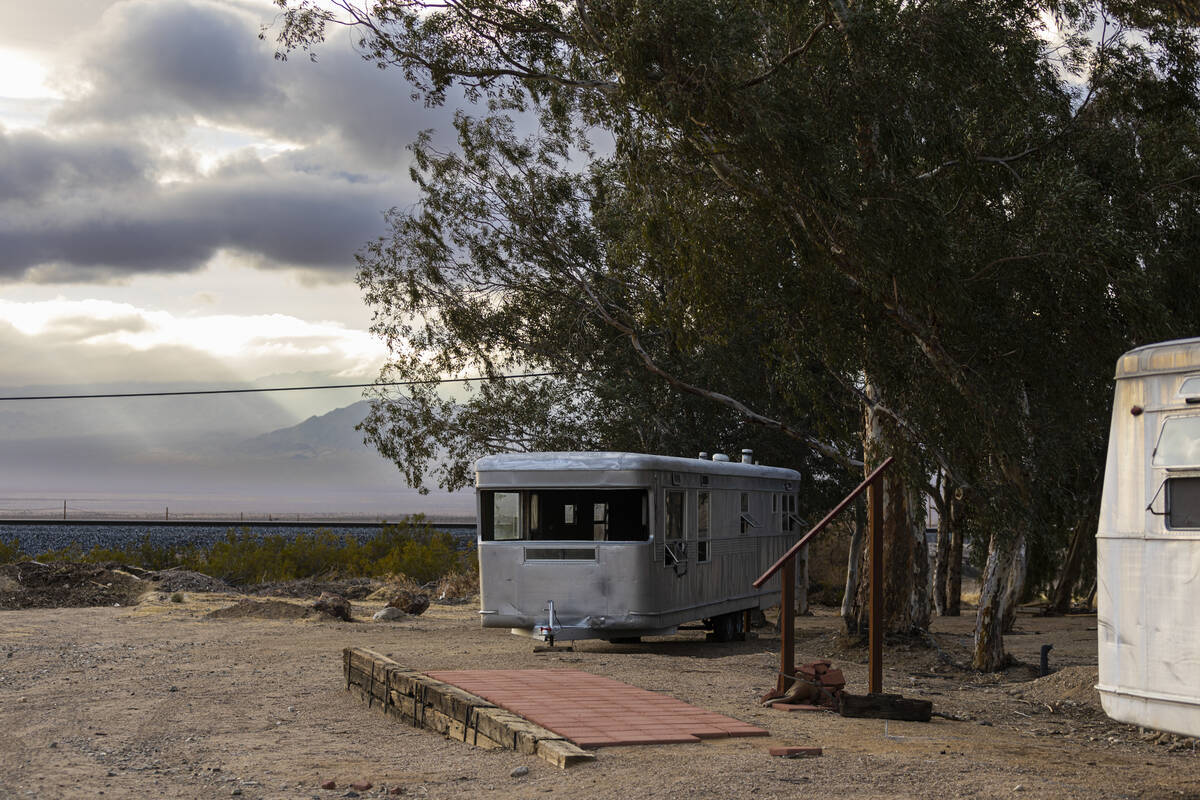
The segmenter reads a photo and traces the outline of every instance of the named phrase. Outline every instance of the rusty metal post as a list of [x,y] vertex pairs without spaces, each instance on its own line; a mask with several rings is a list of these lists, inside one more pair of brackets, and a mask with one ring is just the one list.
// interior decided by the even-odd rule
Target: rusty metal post
[[869,503],[868,513],[870,533],[869,598],[869,671],[868,693],[882,693],[882,687],[883,567],[883,498],[882,475],[875,478],[868,491]]
[[795,674],[794,657],[794,617],[795,567],[793,559],[788,559],[780,570],[781,582],[780,614],[781,646],[780,673],[777,684],[778,692],[785,692],[791,685]]

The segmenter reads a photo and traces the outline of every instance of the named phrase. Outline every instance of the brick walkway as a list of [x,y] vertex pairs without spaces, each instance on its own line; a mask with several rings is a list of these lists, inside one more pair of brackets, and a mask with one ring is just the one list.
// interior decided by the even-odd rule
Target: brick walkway
[[673,698],[579,670],[557,669],[533,670],[470,670],[429,672],[430,677],[452,684],[507,709],[584,747],[697,742],[707,738],[769,735],[767,730],[683,702]]

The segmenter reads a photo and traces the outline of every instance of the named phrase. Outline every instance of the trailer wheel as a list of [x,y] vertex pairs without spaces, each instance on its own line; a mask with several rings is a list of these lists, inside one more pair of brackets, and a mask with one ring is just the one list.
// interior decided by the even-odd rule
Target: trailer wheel
[[708,637],[709,641],[722,642],[741,641],[745,639],[745,633],[743,627],[743,612],[738,611],[714,616],[711,621],[713,630]]

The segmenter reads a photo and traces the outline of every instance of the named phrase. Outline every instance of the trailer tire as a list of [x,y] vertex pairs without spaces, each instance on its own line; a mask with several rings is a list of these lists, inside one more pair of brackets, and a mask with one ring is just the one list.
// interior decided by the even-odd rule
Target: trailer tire
[[743,627],[743,612],[738,611],[715,616],[711,620],[713,630],[707,639],[717,642],[724,642],[741,641],[745,639],[745,633]]

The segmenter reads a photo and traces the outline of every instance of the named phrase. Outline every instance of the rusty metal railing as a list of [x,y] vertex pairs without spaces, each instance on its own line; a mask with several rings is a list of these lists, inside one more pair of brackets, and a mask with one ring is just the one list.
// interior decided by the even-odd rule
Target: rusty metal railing
[[894,457],[888,457],[877,467],[829,513],[800,539],[752,584],[758,589],[781,570],[781,650],[780,673],[776,691],[783,692],[792,684],[794,673],[795,557],[806,544],[826,527],[864,491],[870,488],[869,505],[870,533],[869,586],[869,671],[868,692],[876,693],[882,692],[882,573],[883,554],[882,531],[882,494],[878,485],[883,473],[894,462]]

